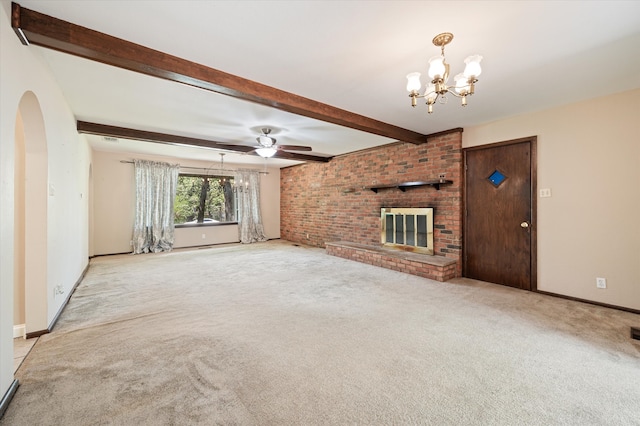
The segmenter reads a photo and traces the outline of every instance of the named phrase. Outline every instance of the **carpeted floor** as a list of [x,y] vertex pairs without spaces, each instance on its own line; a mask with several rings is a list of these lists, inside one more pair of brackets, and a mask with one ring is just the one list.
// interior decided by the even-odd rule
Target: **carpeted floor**
[[640,343],[629,338],[629,326],[640,326],[640,316],[623,312],[466,279],[442,283],[326,255],[323,249],[300,247],[282,240],[245,246],[234,245],[159,254],[114,256],[95,259],[52,333],[41,337],[16,374],[21,385],[0,424],[5,425],[409,425],[640,425]]

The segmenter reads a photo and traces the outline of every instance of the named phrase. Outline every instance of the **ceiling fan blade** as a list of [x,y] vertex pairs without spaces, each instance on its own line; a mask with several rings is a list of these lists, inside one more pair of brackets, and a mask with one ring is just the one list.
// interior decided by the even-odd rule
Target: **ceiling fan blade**
[[279,150],[273,157],[274,158],[288,159],[300,161],[328,162],[334,157],[332,156],[320,156],[305,154],[293,153]]
[[280,150],[295,151],[312,151],[312,147],[308,146],[292,145],[277,145],[277,146]]

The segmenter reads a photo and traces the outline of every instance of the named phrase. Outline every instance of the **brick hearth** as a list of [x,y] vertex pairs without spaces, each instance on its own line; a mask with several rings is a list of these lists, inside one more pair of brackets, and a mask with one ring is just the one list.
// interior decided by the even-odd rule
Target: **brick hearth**
[[326,249],[328,254],[368,264],[411,274],[439,281],[445,281],[457,277],[457,261],[443,256],[435,256],[408,252],[396,249],[392,249],[379,246],[371,246],[348,242],[341,242],[326,242]]

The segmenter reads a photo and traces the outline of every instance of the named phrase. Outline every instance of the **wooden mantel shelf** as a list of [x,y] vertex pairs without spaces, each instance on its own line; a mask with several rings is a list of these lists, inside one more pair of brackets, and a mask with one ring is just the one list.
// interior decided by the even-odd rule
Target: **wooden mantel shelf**
[[426,186],[431,186],[438,190],[439,190],[441,185],[445,185],[454,183],[450,180],[446,180],[440,179],[438,180],[422,181],[406,182],[394,184],[386,185],[378,185],[370,187],[365,187],[365,189],[369,189],[376,193],[382,189],[397,188],[404,192],[409,188],[419,187]]

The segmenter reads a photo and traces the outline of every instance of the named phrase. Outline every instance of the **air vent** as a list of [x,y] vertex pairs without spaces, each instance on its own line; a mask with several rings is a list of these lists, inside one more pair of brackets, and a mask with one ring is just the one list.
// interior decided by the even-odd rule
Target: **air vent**
[[103,140],[107,142],[116,143],[118,143],[118,138],[106,136],[103,136]]

